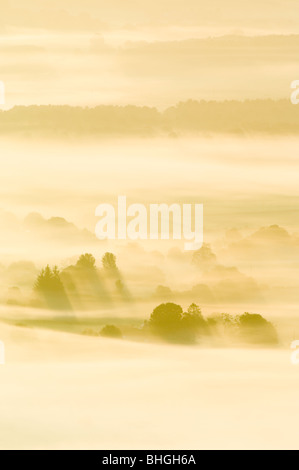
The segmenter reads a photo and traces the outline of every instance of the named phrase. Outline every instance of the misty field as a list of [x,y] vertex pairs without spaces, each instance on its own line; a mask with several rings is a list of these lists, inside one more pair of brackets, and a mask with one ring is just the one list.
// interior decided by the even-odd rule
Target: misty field
[[[90,449],[253,449],[298,448],[297,433],[299,369],[290,362],[290,343],[298,337],[298,279],[299,241],[296,218],[298,201],[296,148],[297,138],[243,138],[219,137],[215,138],[122,139],[83,142],[57,141],[47,144],[27,139],[13,143],[4,139],[0,148],[8,158],[3,164],[0,180],[2,189],[0,291],[0,340],[5,343],[6,364],[0,367],[1,399],[0,448],[7,449]],[[95,208],[102,202],[114,203],[118,194],[127,194],[131,202],[204,202],[204,247],[196,253],[183,252],[183,242],[117,241],[101,242],[95,238]],[[248,313],[261,316],[272,324],[278,335],[277,345],[233,342],[230,336],[201,337],[191,345],[167,344],[164,337],[155,338],[144,336],[143,326],[157,306],[166,302],[178,304],[185,312],[194,301],[206,321],[217,314],[236,327],[233,319]],[[47,275],[61,280],[69,302],[64,312],[52,305],[35,297],[37,284]],[[121,331],[123,339],[106,339],[98,333],[109,324]],[[107,273],[101,257],[107,252],[115,254],[117,264],[113,272]],[[81,261],[92,261],[87,269]]]
[[0,399],[1,418],[0,449],[86,448],[99,449],[162,449],[297,448],[298,391],[299,384],[298,367],[290,365],[290,352],[286,349],[204,349],[196,347],[180,347],[165,345],[150,345],[99,338],[87,338],[75,335],[0,325],[0,336],[6,347],[6,365],[0,367],[1,386]]

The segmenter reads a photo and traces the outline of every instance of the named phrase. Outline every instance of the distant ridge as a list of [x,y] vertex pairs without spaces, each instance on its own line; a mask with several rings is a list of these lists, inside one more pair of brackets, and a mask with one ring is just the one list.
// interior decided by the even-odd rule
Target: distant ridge
[[252,134],[250,133],[297,135],[299,131],[299,106],[292,105],[289,100],[277,100],[213,101],[198,101],[191,100],[177,104],[161,112],[153,107],[101,105],[93,108],[64,106],[19,106],[7,111],[0,111],[0,135],[19,134],[33,137],[46,134],[64,137],[71,136],[81,137],[88,136],[118,135],[123,136],[158,136],[168,135],[173,137],[188,133],[195,134],[219,133],[230,134]]

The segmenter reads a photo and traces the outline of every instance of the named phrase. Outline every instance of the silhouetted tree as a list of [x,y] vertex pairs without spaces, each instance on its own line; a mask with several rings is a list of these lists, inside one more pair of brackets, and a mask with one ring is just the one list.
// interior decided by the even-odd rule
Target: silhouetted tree
[[104,269],[109,272],[112,272],[117,270],[116,260],[116,256],[113,254],[108,252],[104,254],[104,255],[102,258],[102,264]]
[[122,338],[122,333],[120,329],[113,325],[106,325],[101,331],[101,336],[106,337],[112,338],[116,338],[118,339]]
[[43,298],[49,308],[58,309],[70,309],[71,307],[69,302],[62,282],[60,278],[59,270],[56,265],[52,270],[48,264],[45,269],[42,270],[38,277],[34,286],[34,291]]
[[201,310],[195,303],[191,304],[187,311],[184,314],[181,306],[173,303],[164,303],[155,308],[151,315],[149,322],[145,322],[145,328],[149,328],[153,333],[169,341],[180,343],[188,343],[188,344],[196,342],[199,335],[208,334],[208,325],[202,315]]
[[243,338],[247,341],[257,344],[273,344],[273,345],[278,343],[278,338],[276,330],[272,324],[261,316],[262,315],[256,314],[245,313],[239,317],[240,332]]
[[197,338],[204,335],[208,334],[208,326],[207,321],[203,318],[200,307],[193,302],[188,308],[187,312],[184,312],[182,319],[182,323],[181,327],[182,331],[182,337],[184,337],[185,341],[189,343],[196,342]]
[[182,320],[183,328],[189,328],[189,329],[194,331],[195,332],[199,330],[200,329],[206,328],[207,324],[202,315],[201,310],[195,303],[192,303],[189,307],[187,311],[183,315]]
[[80,257],[77,263],[77,267],[87,269],[94,269],[96,261],[93,255],[88,253],[85,254],[80,256]]
[[152,313],[149,321],[149,325],[153,332],[163,337],[171,339],[175,339],[180,329],[180,324],[182,317],[183,310],[181,306],[173,303],[166,303],[160,305],[154,309]]

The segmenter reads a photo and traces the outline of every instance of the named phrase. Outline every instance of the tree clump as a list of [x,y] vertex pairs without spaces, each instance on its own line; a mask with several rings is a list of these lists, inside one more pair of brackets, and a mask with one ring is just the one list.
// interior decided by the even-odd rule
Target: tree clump
[[34,290],[37,295],[42,299],[48,309],[49,308],[61,310],[70,310],[71,306],[65,291],[64,286],[61,280],[59,271],[57,267],[51,268],[48,264],[40,273],[38,277],[34,286]]
[[227,314],[222,314],[206,319],[203,317],[200,307],[193,302],[184,313],[181,306],[173,303],[164,303],[155,308],[152,313],[150,319],[145,325],[153,334],[161,338],[170,342],[185,343],[196,343],[198,339],[205,337],[218,341],[221,339],[229,339],[236,343],[244,342],[248,344],[270,345],[274,345],[278,344],[278,336],[275,327],[260,315],[245,313],[239,316],[235,316]]
[[200,308],[195,304],[191,304],[186,313],[184,312],[181,306],[173,303],[164,303],[155,308],[151,315],[148,325],[153,333],[171,342],[191,343],[195,342],[196,338],[200,333],[201,331],[206,329],[206,322],[202,316]]
[[116,256],[112,253],[106,252],[102,258],[102,261],[103,269],[109,273],[117,271],[116,258]]
[[256,314],[245,313],[239,317],[240,335],[247,341],[253,344],[265,344],[274,345],[278,343],[278,336],[276,330],[272,324],[260,315]]
[[96,261],[93,255],[88,253],[81,255],[78,261],[76,266],[79,268],[86,269],[95,269],[95,265]]
[[101,336],[109,338],[121,339],[122,338],[122,334],[121,330],[117,327],[113,325],[107,325],[101,330],[100,334]]

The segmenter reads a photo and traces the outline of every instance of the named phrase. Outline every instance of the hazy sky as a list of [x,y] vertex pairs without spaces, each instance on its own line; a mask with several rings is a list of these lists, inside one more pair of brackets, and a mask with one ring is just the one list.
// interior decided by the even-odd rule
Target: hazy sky
[[[261,1],[213,0],[209,2],[199,0],[152,2],[141,0],[135,1],[54,0],[41,2],[36,0],[18,1],[2,0],[0,8],[0,79],[6,84],[6,107],[25,104],[64,104],[93,106],[101,103],[150,105],[162,108],[181,100],[202,99],[287,98],[290,93],[290,83],[299,77],[297,58],[299,46],[298,36],[286,36],[298,32],[299,3],[295,0],[279,1]],[[227,37],[207,41],[202,38],[212,38]],[[265,38],[259,36],[277,35]]]
[[237,0],[211,0],[207,2],[203,0],[166,0],[162,2],[145,0],[113,0],[105,1],[99,0],[45,0],[41,2],[37,0],[2,0],[0,25],[3,31],[21,30],[30,29],[60,31],[80,31],[95,32],[117,30],[140,30],[141,35],[148,29],[162,28],[166,31],[176,27],[180,29],[188,29],[192,32],[197,29],[206,34],[223,33],[231,33],[235,31],[258,33],[262,32],[293,33],[297,32],[299,6],[297,0],[254,0],[250,2]]

